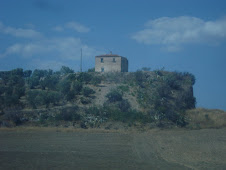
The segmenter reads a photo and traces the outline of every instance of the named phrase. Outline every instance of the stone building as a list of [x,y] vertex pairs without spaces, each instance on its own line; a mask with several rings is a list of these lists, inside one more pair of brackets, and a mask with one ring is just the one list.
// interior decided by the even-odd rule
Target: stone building
[[128,62],[127,58],[114,54],[106,54],[104,55],[100,55],[95,57],[95,72],[128,72]]

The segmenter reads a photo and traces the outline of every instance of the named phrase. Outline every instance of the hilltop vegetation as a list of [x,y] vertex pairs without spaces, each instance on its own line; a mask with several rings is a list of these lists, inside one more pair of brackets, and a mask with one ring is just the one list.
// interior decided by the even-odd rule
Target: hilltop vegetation
[[185,126],[189,123],[186,117],[186,110],[194,109],[196,101],[193,95],[193,86],[195,82],[195,78],[191,73],[169,72],[163,70],[147,71],[141,70],[129,73],[95,73],[92,68],[87,72],[76,73],[70,68],[63,66],[60,71],[44,70],[24,70],[19,68],[9,71],[4,71],[0,72],[0,122],[1,126],[12,126],[24,124],[48,126],[72,126],[85,128],[94,127],[100,127],[105,124],[107,129],[112,125],[108,122],[122,122],[127,126],[143,126],[148,124],[151,126]]

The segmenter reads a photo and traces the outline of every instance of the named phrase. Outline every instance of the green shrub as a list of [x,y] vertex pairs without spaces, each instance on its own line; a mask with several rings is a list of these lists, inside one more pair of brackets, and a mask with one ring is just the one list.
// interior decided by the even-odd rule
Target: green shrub
[[60,93],[52,91],[48,91],[34,90],[30,90],[32,91],[28,91],[27,96],[26,95],[27,99],[27,100],[31,107],[32,106],[34,110],[35,108],[36,110],[37,106],[46,105],[47,108],[51,103],[55,105],[56,104],[60,101],[61,97]]
[[85,110],[86,115],[87,114],[93,115],[92,114],[96,116],[104,116],[102,117],[106,116],[104,109],[102,106],[92,106],[88,108]]
[[185,73],[184,71],[183,76],[188,77],[189,77],[191,84],[194,85],[196,81],[196,79],[194,75],[190,73],[186,72]]
[[3,99],[4,99],[4,106],[6,107],[15,106],[20,104],[19,97],[15,95],[5,95]]
[[61,93],[65,94],[69,93],[71,86],[71,82],[68,80],[65,79],[61,81],[59,85],[59,89]]
[[91,84],[95,85],[95,86],[101,83],[101,77],[97,76],[94,76],[91,81]]
[[123,112],[128,112],[128,111],[131,107],[129,102],[127,101],[129,100],[123,100],[125,99],[121,100],[122,101],[118,102],[118,104],[117,104],[119,109]]
[[55,90],[59,81],[59,76],[57,75],[50,75],[46,76],[42,81],[41,79],[40,84],[43,90],[45,90],[45,88],[48,88],[50,90]]
[[81,97],[80,100],[82,104],[87,104],[91,103],[91,100],[87,98]]
[[180,78],[179,77],[178,73],[173,73],[175,74],[169,74],[165,76],[165,80],[168,86],[171,86],[169,87],[175,90],[179,90],[181,88],[181,84],[182,82]]
[[85,97],[89,97],[90,95],[95,93],[96,92],[92,89],[88,87],[85,87],[82,89],[82,93]]
[[61,93],[67,101],[71,101],[75,96],[75,92],[77,91],[71,90],[71,81],[70,81],[66,79],[65,79],[63,80],[59,83],[59,89]]
[[4,118],[2,119],[13,122],[15,125],[19,125],[22,124],[23,120],[24,122],[23,115],[20,111],[14,110],[9,110],[11,111],[7,111],[4,115]]
[[72,91],[74,91],[75,95],[77,95],[81,93],[83,88],[83,84],[82,83],[78,81],[74,81],[72,84]]
[[106,96],[107,97],[109,102],[112,103],[112,102],[121,101],[122,99],[122,92],[121,94],[118,90],[114,89],[110,91]]
[[111,119],[115,121],[128,122],[126,123],[131,122],[138,122],[145,123],[149,121],[150,120],[146,115],[145,117],[142,113],[135,110],[130,110],[132,109],[125,111],[123,111],[116,107],[106,106],[105,105],[104,109],[107,114],[106,116]]
[[79,74],[77,78],[77,80],[86,84],[87,84],[92,80],[92,76],[88,73],[84,72],[83,72],[79,73]]
[[81,115],[77,113],[78,107],[73,107],[71,108],[63,108],[60,113],[61,114],[57,114],[55,118],[55,119],[59,121],[59,120],[70,121],[77,121],[81,120]]
[[87,72],[95,72],[95,68],[91,68],[87,70],[89,71]]
[[122,92],[120,93],[129,92],[129,86],[125,85],[120,85],[122,86],[119,86],[116,88]]

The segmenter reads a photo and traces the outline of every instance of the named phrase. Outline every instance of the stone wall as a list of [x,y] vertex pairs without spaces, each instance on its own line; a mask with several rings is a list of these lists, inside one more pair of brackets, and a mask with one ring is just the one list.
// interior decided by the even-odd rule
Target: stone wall
[[96,56],[95,59],[95,72],[128,72],[128,60],[126,58],[119,56],[110,56],[112,57],[108,56],[107,57],[101,56]]
[[122,57],[121,58],[121,72],[128,72],[128,60],[126,58]]

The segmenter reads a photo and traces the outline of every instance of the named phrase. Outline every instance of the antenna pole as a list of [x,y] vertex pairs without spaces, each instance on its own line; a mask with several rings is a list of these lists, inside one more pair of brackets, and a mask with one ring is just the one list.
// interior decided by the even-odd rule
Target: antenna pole
[[80,66],[80,72],[82,72],[82,47],[81,49],[81,53]]

